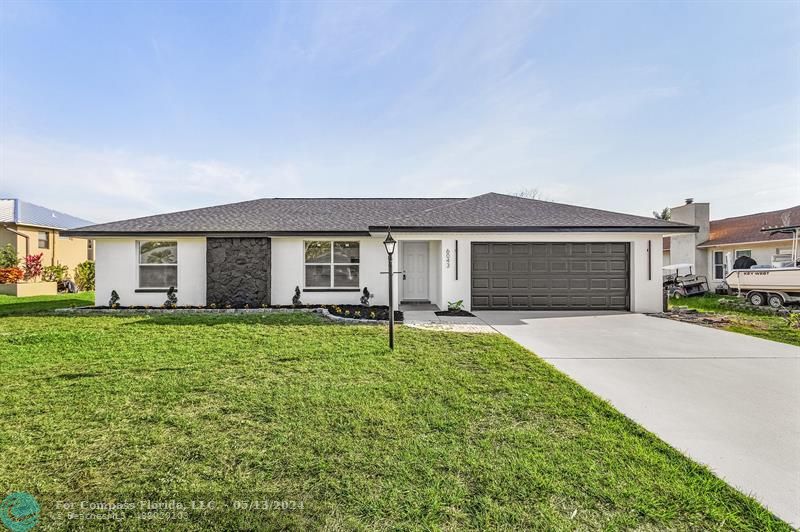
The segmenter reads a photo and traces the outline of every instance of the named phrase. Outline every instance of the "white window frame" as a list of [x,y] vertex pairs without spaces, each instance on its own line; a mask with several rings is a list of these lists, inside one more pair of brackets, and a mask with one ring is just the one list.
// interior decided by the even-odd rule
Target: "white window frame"
[[[725,252],[722,250],[713,250],[712,253],[712,275],[714,280],[724,280],[727,272],[727,264],[725,258]],[[717,266],[722,266],[722,276],[720,277],[717,276]],[[717,264],[716,259],[717,253],[719,253],[721,257],[721,262]]]
[[[136,286],[136,290],[141,290],[145,291],[150,290],[156,291],[167,290],[171,287],[167,286],[163,287],[141,287],[140,270],[141,266],[157,266],[161,267],[166,266],[174,266],[176,270],[176,282],[174,288],[178,290],[180,272],[178,267],[179,263],[179,246],[177,241],[168,240],[147,239],[149,240],[136,240],[136,277],[137,281]],[[141,255],[140,248],[142,244],[149,242],[174,242],[176,248],[175,255],[176,263],[141,263]]]
[[[41,249],[48,250],[51,248],[51,240],[49,231],[38,231],[37,238],[37,249]],[[41,246],[42,239],[42,235],[46,236],[45,237],[46,246]]]
[[742,252],[747,252],[747,256],[751,258],[752,258],[752,249],[735,249],[733,259],[734,257],[734,261],[739,258],[739,253]]
[[[303,255],[303,274],[303,284],[304,290],[319,291],[360,291],[361,255],[361,241],[352,239],[315,239],[311,240],[304,240],[302,249]],[[310,263],[306,262],[306,253],[307,245],[312,242],[326,242],[330,243],[330,252],[331,258],[329,263]],[[330,267],[330,283],[328,287],[320,286],[308,286],[306,280],[306,266],[324,266],[327,265]],[[335,287],[335,266],[358,266],[358,284],[354,287]],[[357,243],[359,252],[359,258],[357,263],[351,262],[344,263],[340,262],[335,262],[335,244],[340,242]]]

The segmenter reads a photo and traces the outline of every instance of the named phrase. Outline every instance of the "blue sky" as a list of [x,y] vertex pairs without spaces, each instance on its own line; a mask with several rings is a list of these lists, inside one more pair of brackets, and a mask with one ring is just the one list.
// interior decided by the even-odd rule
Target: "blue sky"
[[714,218],[782,208],[800,202],[800,6],[797,2],[675,3],[658,2],[438,3],[343,2],[139,3],[12,2],[0,3],[0,196],[16,196],[99,222],[259,197],[292,196],[459,196],[537,188],[548,200],[642,214],[692,198],[711,202]]

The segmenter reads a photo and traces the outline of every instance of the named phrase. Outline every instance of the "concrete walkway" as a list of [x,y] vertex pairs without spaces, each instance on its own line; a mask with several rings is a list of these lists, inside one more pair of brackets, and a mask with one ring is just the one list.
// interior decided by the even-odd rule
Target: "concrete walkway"
[[485,323],[480,318],[473,317],[437,316],[433,310],[404,310],[404,324],[412,327],[433,330],[443,330],[456,332],[479,333],[496,333],[495,329]]
[[718,475],[743,492],[752,495],[780,517],[795,526],[800,526],[800,348],[725,331],[638,314],[615,313],[475,312],[477,316],[496,329],[534,352],[593,392],[612,403],[616,408],[698,462],[708,465]]

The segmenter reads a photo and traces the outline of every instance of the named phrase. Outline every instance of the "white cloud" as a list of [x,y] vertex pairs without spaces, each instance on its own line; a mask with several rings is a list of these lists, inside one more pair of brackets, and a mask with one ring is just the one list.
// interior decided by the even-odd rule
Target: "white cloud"
[[292,162],[278,163],[256,171],[213,160],[180,160],[157,155],[131,153],[123,150],[90,150],[77,146],[54,142],[4,138],[0,147],[0,179],[3,195],[20,198],[95,221],[107,221],[250,199],[259,197],[297,195],[302,185],[301,168]]

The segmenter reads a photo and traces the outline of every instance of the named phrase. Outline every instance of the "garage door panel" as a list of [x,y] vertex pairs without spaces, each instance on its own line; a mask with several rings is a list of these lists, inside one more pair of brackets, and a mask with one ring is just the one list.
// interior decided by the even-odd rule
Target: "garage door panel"
[[489,309],[531,309],[536,310],[559,309],[602,309],[625,310],[629,309],[629,243],[472,243],[472,306],[474,310]]

